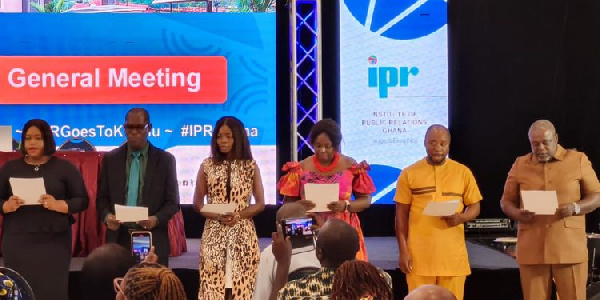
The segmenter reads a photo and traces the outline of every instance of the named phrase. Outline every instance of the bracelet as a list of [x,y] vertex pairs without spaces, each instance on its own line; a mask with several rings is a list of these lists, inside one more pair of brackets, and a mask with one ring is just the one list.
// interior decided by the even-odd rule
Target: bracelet
[[351,205],[349,200],[345,200],[346,205],[345,207],[345,211],[351,212],[350,211],[350,205]]

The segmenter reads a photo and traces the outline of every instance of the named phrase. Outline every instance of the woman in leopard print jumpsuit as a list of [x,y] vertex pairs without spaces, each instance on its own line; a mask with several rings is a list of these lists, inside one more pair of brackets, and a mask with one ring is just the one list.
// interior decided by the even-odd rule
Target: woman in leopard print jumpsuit
[[[206,218],[203,235],[201,241],[199,265],[200,279],[199,300],[228,299],[251,299],[255,284],[260,255],[257,235],[252,217],[264,210],[264,192],[259,169],[251,154],[248,138],[243,125],[237,118],[228,116],[217,120],[211,142],[211,157],[204,160],[198,173],[193,207]],[[234,203],[235,208],[232,214],[219,214],[201,211],[207,195],[207,203],[216,204]],[[250,200],[254,195],[255,204],[250,204]]]

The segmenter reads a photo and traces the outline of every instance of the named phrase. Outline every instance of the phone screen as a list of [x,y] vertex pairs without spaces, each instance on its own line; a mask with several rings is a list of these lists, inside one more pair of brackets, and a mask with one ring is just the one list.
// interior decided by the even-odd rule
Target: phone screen
[[297,237],[311,237],[312,239],[313,233],[313,226],[315,223],[313,218],[297,218],[293,219],[286,219],[282,220],[282,227],[284,236]]
[[132,254],[135,258],[138,263],[144,260],[150,251],[152,243],[152,237],[150,232],[140,231],[132,232],[131,234]]

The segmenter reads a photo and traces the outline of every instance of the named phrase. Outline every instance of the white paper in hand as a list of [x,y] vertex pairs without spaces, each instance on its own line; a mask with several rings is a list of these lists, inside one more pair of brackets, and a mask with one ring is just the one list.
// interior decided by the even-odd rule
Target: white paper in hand
[[233,213],[236,207],[236,203],[229,203],[225,204],[204,204],[200,212],[211,213],[224,214],[229,213]]
[[41,177],[37,178],[10,178],[9,180],[11,187],[13,195],[20,197],[21,199],[25,201],[24,205],[40,205],[39,201],[42,195],[46,194],[44,183],[44,179]]
[[537,190],[535,191],[521,191],[521,198],[523,202],[523,208],[538,215],[554,215],[558,207],[558,203],[556,191],[541,191]]
[[305,199],[314,202],[316,206],[308,212],[325,212],[330,211],[327,207],[328,204],[334,201],[339,201],[339,183],[329,184],[320,184],[308,183],[304,185]]
[[10,126],[0,126],[0,151],[5,152],[12,152],[12,127]]
[[148,220],[148,208],[146,207],[130,206],[126,206],[115,204],[115,219],[122,222],[135,222],[139,221]]
[[428,203],[423,212],[424,215],[433,216],[450,216],[456,213],[460,203],[460,200],[450,200],[452,201],[436,202],[432,201]]

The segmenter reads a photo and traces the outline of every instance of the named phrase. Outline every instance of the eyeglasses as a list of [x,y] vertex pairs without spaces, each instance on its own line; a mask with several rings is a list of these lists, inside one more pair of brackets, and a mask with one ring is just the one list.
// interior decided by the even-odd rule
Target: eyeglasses
[[113,280],[113,285],[114,289],[117,294],[121,293],[124,294],[123,290],[121,289],[121,285],[124,279],[123,277],[118,277]]
[[149,125],[149,123],[145,123],[147,124],[125,124],[123,125],[125,129],[125,130],[130,131],[136,130],[140,131],[144,131],[148,129]]

